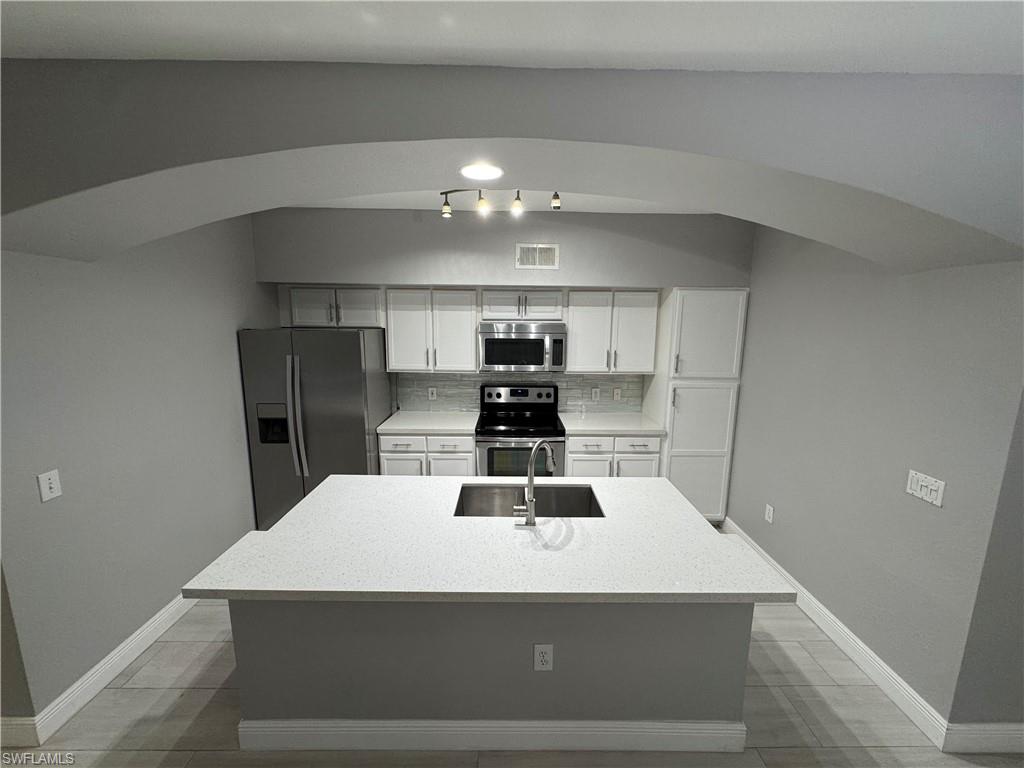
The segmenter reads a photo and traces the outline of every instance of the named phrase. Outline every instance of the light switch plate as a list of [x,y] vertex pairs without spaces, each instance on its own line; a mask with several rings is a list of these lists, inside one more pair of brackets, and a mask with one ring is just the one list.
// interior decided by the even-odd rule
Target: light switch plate
[[62,495],[61,485],[58,470],[56,469],[37,475],[37,480],[41,502],[47,502]]
[[945,486],[945,482],[911,469],[908,474],[906,493],[921,499],[938,507],[942,507]]
[[774,508],[771,504],[766,504],[764,514],[764,518],[769,524],[773,523],[774,512]]
[[599,401],[600,397],[600,387],[592,387],[591,390],[591,397],[592,401]]
[[613,388],[613,401],[621,401],[622,392],[621,388]]
[[435,401],[437,398],[437,387],[428,387],[427,392],[429,402],[430,401]]

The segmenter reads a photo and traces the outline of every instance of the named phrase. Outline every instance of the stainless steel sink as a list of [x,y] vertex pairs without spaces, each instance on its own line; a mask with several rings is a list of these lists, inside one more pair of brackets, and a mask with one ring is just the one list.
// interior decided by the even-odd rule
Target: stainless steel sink
[[[537,517],[605,517],[590,485],[537,485],[535,489],[536,513]],[[524,485],[463,485],[454,515],[460,516],[512,517],[516,514],[512,507],[524,504]]]

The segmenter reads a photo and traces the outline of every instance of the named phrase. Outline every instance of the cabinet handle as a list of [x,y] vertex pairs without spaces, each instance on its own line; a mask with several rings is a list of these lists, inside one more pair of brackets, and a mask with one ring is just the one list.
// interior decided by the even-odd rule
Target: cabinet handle
[[329,322],[333,324],[335,315],[334,310],[334,304],[330,302],[328,306],[329,314]]
[[591,448],[598,449],[602,448],[600,443],[595,444],[585,443],[583,445],[585,449],[589,449]]
[[615,476],[620,477],[621,477],[621,461],[616,461],[616,465]]
[[678,374],[679,370],[679,365],[680,357],[679,353],[676,353],[675,356],[674,369],[674,373]]
[[408,442],[399,443],[397,442],[393,442],[392,444],[392,448],[396,448],[404,446],[406,447],[410,447],[412,443]]
[[629,444],[631,448],[647,448],[649,444],[645,443],[641,444],[633,443]]
[[528,295],[524,294],[523,297],[523,316],[525,317],[528,312]]
[[517,316],[523,316],[522,301],[523,297],[520,294],[517,298]]
[[456,444],[440,444],[441,449],[450,449],[454,450],[459,446]]
[[673,388],[672,392],[671,401],[671,406],[673,410],[676,408],[676,398],[677,390]]
[[610,350],[606,350],[606,361],[605,365],[606,369],[611,369],[611,355]]
[[617,369],[617,351],[616,349],[613,353],[613,368]]
[[434,367],[436,368],[437,366],[437,355],[436,346],[433,350]]
[[430,350],[431,349],[427,348],[425,350],[425,355],[426,357],[425,364],[428,369],[430,366]]

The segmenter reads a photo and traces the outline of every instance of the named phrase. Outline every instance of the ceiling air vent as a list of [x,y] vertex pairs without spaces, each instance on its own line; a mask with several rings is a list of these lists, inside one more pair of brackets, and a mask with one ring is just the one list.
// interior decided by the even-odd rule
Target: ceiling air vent
[[559,246],[555,244],[529,243],[517,243],[515,269],[559,269]]

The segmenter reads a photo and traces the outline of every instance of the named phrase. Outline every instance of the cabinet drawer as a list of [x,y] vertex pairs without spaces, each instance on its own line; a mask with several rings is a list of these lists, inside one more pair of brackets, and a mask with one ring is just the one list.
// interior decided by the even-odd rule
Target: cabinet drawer
[[470,436],[429,436],[427,439],[427,448],[430,453],[472,453],[475,449],[475,438]]
[[601,436],[599,437],[568,437],[566,443],[566,451],[572,453],[612,453],[614,442],[612,437],[608,436]]
[[644,437],[616,437],[614,447],[616,453],[647,453],[658,452],[660,449],[660,438]]
[[422,436],[384,436],[379,438],[379,448],[381,452],[417,452],[422,453],[426,451],[426,438]]

